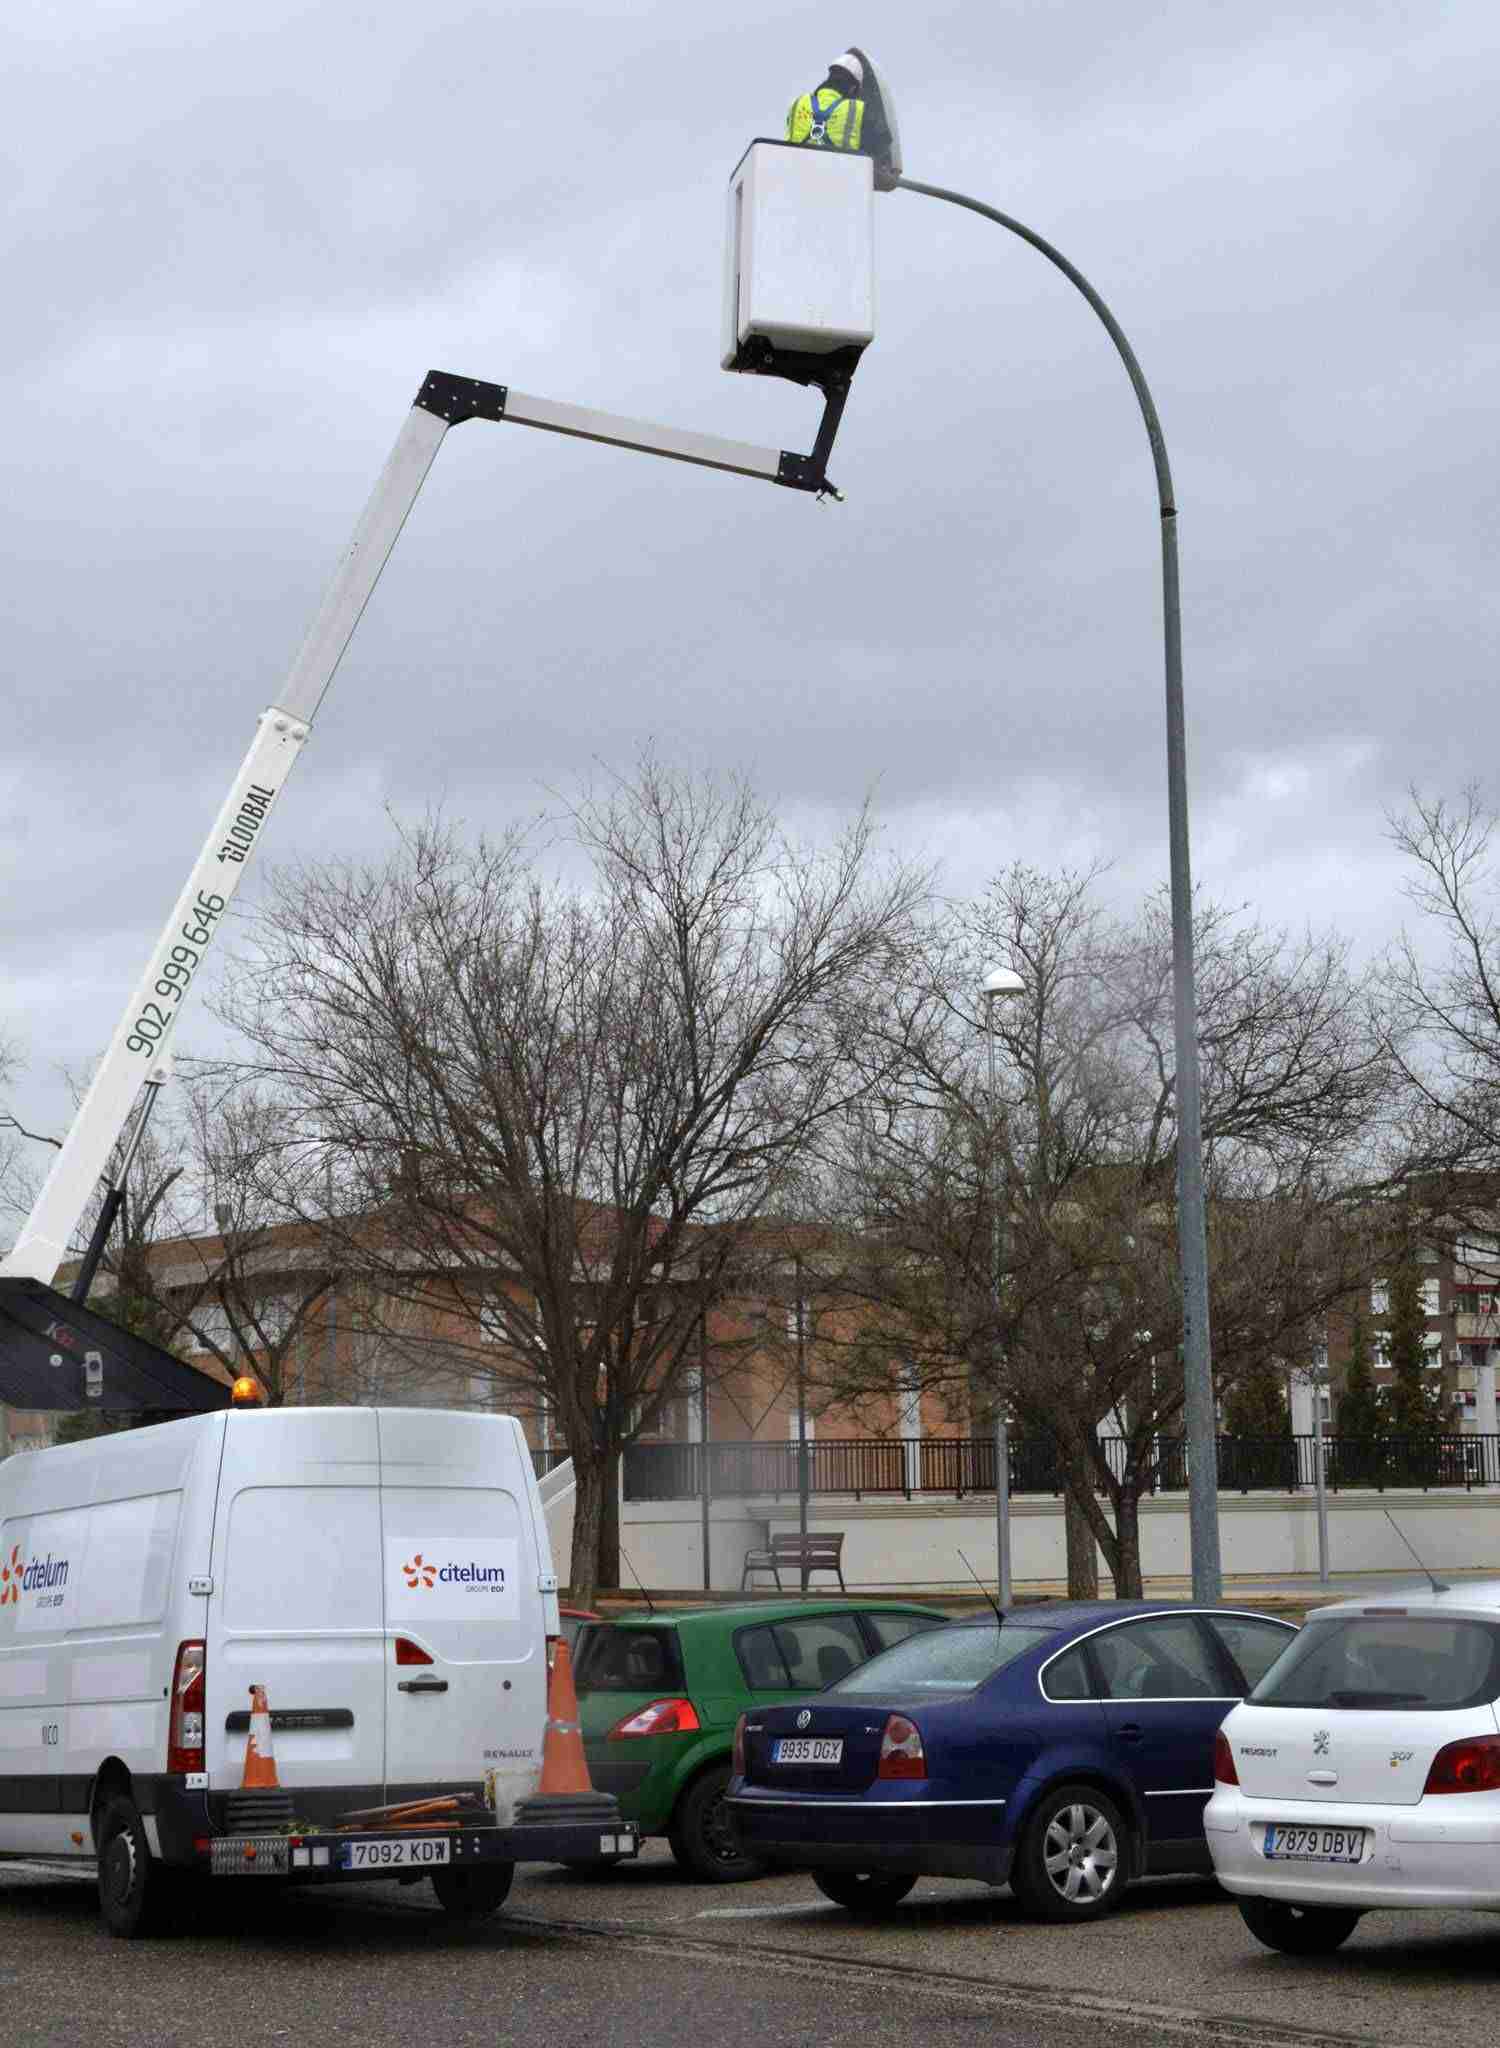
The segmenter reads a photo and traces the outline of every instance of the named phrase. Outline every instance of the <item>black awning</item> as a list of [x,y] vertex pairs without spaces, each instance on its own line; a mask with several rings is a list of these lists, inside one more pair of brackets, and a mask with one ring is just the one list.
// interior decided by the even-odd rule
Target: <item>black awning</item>
[[230,1389],[149,1340],[130,1332],[36,1280],[0,1277],[0,1403],[23,1411],[73,1411],[99,1408],[116,1412],[195,1414],[229,1407]]

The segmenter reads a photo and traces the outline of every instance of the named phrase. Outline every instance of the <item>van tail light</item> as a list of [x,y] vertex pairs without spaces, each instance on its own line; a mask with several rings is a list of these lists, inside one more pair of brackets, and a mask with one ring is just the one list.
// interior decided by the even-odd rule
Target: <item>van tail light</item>
[[170,1773],[202,1772],[205,1768],[205,1749],[204,1745],[206,1646],[200,1639],[180,1642],[176,1656],[171,1691],[166,1770]]
[[1231,1745],[1222,1729],[1216,1733],[1214,1745],[1213,1772],[1216,1782],[1226,1785],[1239,1786],[1239,1780]]
[[403,1636],[397,1636],[394,1641],[394,1650],[395,1662],[398,1666],[431,1665],[434,1661],[431,1655],[414,1642]]
[[746,1771],[746,1741],[745,1736],[747,1717],[744,1713],[737,1720],[733,1741],[732,1766],[735,1776],[744,1776]]
[[921,1735],[915,1724],[902,1715],[892,1714],[888,1718],[883,1732],[877,1774],[879,1780],[910,1780],[927,1778],[927,1769]]
[[661,1698],[622,1720],[609,1730],[607,1740],[699,1731],[701,1724],[693,1704],[686,1697]]
[[1500,1736],[1489,1735],[1461,1739],[1444,1746],[1433,1758],[1424,1787],[1424,1794],[1447,1794],[1500,1791]]

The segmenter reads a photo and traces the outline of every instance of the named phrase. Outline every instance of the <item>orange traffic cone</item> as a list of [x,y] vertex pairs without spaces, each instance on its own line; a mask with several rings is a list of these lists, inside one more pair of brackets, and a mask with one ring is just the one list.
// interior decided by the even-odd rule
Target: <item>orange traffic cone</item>
[[230,1828],[252,1831],[274,1828],[291,1819],[293,1808],[291,1795],[280,1788],[275,1761],[271,1717],[265,1687],[253,1684],[249,1689],[251,1704],[248,1735],[240,1791],[230,1796],[228,1818]]
[[549,1659],[547,1717],[544,1736],[542,1772],[538,1795],[592,1793],[592,1786],[584,1751],[569,1650],[565,1640],[559,1638],[554,1641]]
[[276,1768],[270,1712],[265,1687],[253,1684],[249,1689],[251,1701],[250,1723],[241,1784],[243,1790],[280,1789]]

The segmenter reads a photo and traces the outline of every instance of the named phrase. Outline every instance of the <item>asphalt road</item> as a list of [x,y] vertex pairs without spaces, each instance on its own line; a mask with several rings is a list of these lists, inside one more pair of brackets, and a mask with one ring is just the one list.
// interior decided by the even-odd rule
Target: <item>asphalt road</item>
[[1500,1986],[1500,1921],[1475,1914],[1370,1915],[1337,1957],[1308,1963],[1270,1955],[1251,1940],[1232,1905],[1205,1882],[1158,1883],[1134,1890],[1114,1917],[1085,1930],[1026,1922],[1006,1894],[946,1881],[924,1882],[886,1922],[857,1923],[797,1877],[716,1889],[681,1883],[665,1848],[652,1843],[640,1864],[585,1884],[541,1865],[521,1870],[506,1913],[475,1928],[448,1925],[425,1886],[350,1886],[292,1893],[248,1884],[206,1889],[191,1927],[156,1943],[120,1943],[102,1932],[86,1882],[0,1865],[0,2040],[6,2048],[249,2047],[259,2043],[346,2040],[374,2048],[524,2042],[531,2048],[713,2043],[713,2048],[782,2048],[858,2041],[864,2047],[1093,2048],[1187,2039],[1344,2048],[1351,2044],[1490,2044]]

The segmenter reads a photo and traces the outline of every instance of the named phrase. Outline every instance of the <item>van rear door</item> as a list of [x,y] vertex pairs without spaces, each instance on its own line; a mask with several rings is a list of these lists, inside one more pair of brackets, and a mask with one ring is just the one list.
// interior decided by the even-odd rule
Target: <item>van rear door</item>
[[392,1641],[386,1672],[386,1781],[389,1802],[452,1791],[478,1794],[506,1826],[517,1802],[536,1790],[546,1706],[545,1621],[539,1582],[543,1567],[532,1508],[529,1459],[518,1425],[510,1418],[424,1410],[380,1410],[386,1617]]
[[[246,1747],[251,1684],[267,1689],[280,1784],[292,1790],[298,1817],[324,1821],[383,1801],[386,1648],[382,1594],[378,1427],[374,1410],[275,1410],[231,1414],[227,1419],[213,1542],[214,1593],[208,1602],[205,1757],[214,1791],[239,1787]],[[317,1788],[319,1797],[296,1799],[298,1788]]]

